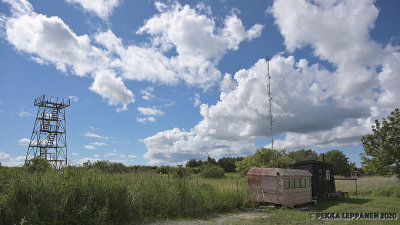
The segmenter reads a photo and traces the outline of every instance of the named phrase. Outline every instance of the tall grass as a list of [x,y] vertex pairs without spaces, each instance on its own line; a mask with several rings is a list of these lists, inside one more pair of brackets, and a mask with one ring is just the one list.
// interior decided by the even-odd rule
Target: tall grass
[[22,221],[26,221],[26,224],[129,224],[161,220],[169,218],[198,217],[215,213],[225,212],[244,207],[247,203],[247,193],[244,185],[228,188],[217,187],[190,179],[167,177],[151,173],[107,174],[95,169],[76,168],[32,174],[22,170],[17,172],[0,167],[0,224],[18,224]]
[[[400,198],[400,181],[398,178],[394,177],[370,176],[366,176],[358,178],[357,183],[357,194],[362,196],[380,196],[395,197]],[[336,190],[346,191],[353,195],[356,195],[356,190],[355,181],[351,180],[338,180],[335,182],[336,186]]]

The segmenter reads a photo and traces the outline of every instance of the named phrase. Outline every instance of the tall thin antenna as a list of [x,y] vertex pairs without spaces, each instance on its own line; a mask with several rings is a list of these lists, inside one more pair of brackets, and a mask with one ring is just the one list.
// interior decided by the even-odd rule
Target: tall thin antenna
[[267,67],[267,74],[266,74],[268,78],[268,83],[267,88],[268,88],[269,106],[269,111],[270,125],[271,143],[271,149],[273,149],[273,131],[272,126],[273,122],[272,107],[272,99],[271,86],[270,82],[271,78],[269,71],[269,58],[267,55],[266,59]]

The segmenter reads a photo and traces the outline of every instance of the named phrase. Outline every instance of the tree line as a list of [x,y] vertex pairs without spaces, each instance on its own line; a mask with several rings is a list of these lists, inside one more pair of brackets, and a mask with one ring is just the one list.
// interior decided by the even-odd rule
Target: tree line
[[257,149],[255,154],[248,156],[240,162],[236,163],[237,169],[236,169],[242,176],[246,175],[247,171],[253,167],[261,167],[284,168],[292,168],[293,164],[299,161],[313,160],[317,160],[322,161],[324,156],[324,161],[334,163],[334,174],[344,176],[350,176],[352,171],[355,170],[362,172],[362,169],[356,168],[354,162],[350,162],[346,156],[342,151],[338,150],[331,150],[324,153],[320,154],[311,149],[301,149],[296,151],[292,151],[286,152],[286,150],[281,150],[266,148],[262,147],[262,148]]
[[[297,161],[314,160],[318,160],[322,161],[322,154],[319,154],[311,149],[302,149],[295,151],[286,152],[286,150],[269,149],[263,147],[258,149],[257,149],[255,154],[244,157],[223,157],[217,160],[209,156],[206,160],[200,160],[192,159],[187,162],[185,167],[200,171],[206,170],[213,166],[215,171],[217,166],[224,172],[240,172],[243,177],[251,167],[266,167],[289,168]],[[344,153],[339,150],[331,150],[324,153],[324,160],[327,162],[334,162],[334,174],[336,175],[349,176],[353,170],[357,170],[363,173],[362,169],[356,167],[354,162],[350,162]]]
[[[162,175],[169,175],[180,178],[199,173],[203,178],[224,178],[224,173],[239,172],[243,177],[251,167],[266,167],[289,168],[297,161],[312,160],[322,160],[322,155],[310,149],[302,149],[295,151],[291,151],[287,152],[284,150],[271,149],[262,147],[256,150],[255,154],[244,157],[223,157],[217,160],[209,156],[206,160],[200,160],[192,159],[187,161],[185,167],[179,165],[175,167],[171,166],[126,166],[122,163],[106,161],[87,162],[83,163],[83,168],[100,171],[104,173],[121,173],[144,172],[150,172]],[[331,150],[325,153],[325,161],[334,163],[334,175],[349,176],[352,170],[357,170],[363,173],[363,169],[355,167],[355,163],[349,161],[343,152],[339,150]],[[25,169],[30,172],[45,172],[51,169],[50,164],[44,159],[35,158],[30,162],[24,165]]]

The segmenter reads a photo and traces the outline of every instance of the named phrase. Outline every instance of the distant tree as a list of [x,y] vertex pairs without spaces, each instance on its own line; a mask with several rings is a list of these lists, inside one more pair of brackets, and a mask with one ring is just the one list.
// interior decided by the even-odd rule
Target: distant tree
[[194,168],[199,167],[203,164],[203,161],[194,159],[189,159],[191,160],[188,160],[185,166],[186,167]]
[[289,157],[295,162],[299,161],[312,160],[318,160],[318,153],[317,153],[311,149],[306,150],[304,149],[299,149],[301,150],[294,151],[290,151],[288,154]]
[[234,172],[236,171],[236,167],[235,163],[244,159],[244,157],[222,157],[217,161],[217,165],[224,169],[224,172],[228,173],[229,172]]
[[249,170],[253,167],[261,167],[284,168],[288,168],[295,162],[286,154],[285,150],[278,150],[274,149],[274,150],[267,148],[262,147],[262,148],[256,150],[255,154],[247,156],[244,160],[235,163],[237,167],[236,170],[242,175],[240,176],[245,176]]
[[51,165],[46,159],[40,158],[33,158],[30,162],[27,162],[26,161],[25,166],[29,172],[33,173],[38,172],[43,173],[51,169]]
[[[354,164],[351,164],[346,156],[342,151],[338,150],[329,150],[331,151],[327,151],[324,155],[326,163],[327,162],[333,162],[334,164],[334,175],[350,176],[351,174],[352,169],[354,166]],[[322,162],[323,158],[322,153],[321,155],[320,153],[319,158]]]
[[211,165],[217,165],[217,164],[216,160],[208,155],[207,159],[205,163]]
[[361,153],[362,165],[367,173],[383,175],[391,175],[396,174],[399,179],[400,177],[400,110],[396,107],[387,118],[383,118],[382,123],[375,119],[375,126],[372,126],[373,134],[366,135],[361,138],[361,141],[364,149],[364,153]]

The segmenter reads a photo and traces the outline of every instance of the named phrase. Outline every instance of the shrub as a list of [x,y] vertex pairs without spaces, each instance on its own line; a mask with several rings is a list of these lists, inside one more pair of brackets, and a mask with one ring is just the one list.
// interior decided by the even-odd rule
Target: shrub
[[206,165],[204,165],[201,170],[201,176],[205,178],[223,178],[224,176],[224,169],[218,166],[210,164]]
[[103,172],[110,173],[126,173],[127,171],[127,170],[126,166],[121,163],[112,162],[106,161],[96,161],[95,163],[91,165],[93,167],[99,169]]
[[169,174],[172,169],[168,166],[161,166],[156,169],[156,173],[163,174]]
[[287,155],[285,150],[270,149],[262,147],[262,148],[256,150],[255,154],[247,156],[244,160],[236,162],[236,169],[243,178],[252,167],[261,167],[284,168],[288,168],[295,162]]
[[25,166],[29,172],[34,173],[36,172],[43,173],[51,169],[51,165],[46,159],[40,158],[33,158],[31,161],[26,163]]
[[185,168],[181,166],[183,165],[178,165],[178,167],[177,168],[173,168],[173,174],[175,177],[182,178],[189,176],[189,171]]

